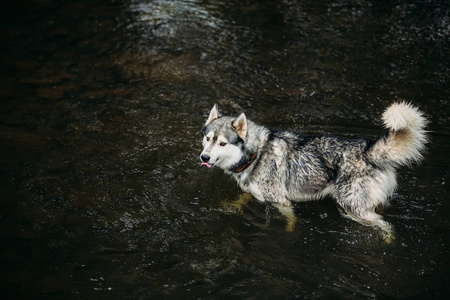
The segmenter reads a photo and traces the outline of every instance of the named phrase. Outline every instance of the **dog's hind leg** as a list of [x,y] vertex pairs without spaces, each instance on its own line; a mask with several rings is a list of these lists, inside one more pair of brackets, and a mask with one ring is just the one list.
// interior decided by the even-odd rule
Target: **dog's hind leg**
[[[375,212],[375,208],[383,205],[387,203],[386,198],[392,191],[395,184],[395,178],[392,180],[391,172],[384,177],[385,173],[377,173],[378,177],[371,176],[361,177],[351,177],[351,180],[342,182],[336,187],[334,195],[341,210],[341,214],[345,217],[366,226],[370,226],[377,227],[382,230],[382,235],[386,242],[391,242],[394,238],[392,227],[390,223],[383,220],[383,217]],[[390,182],[394,184],[388,184]]]
[[395,239],[395,234],[391,224],[388,222],[384,220],[382,216],[373,211],[368,211],[366,214],[366,219],[370,221],[368,225],[372,226],[376,226],[382,230],[381,234],[384,241],[388,244],[392,243]]
[[280,212],[286,219],[287,222],[285,230],[287,232],[293,232],[295,228],[295,225],[297,221],[297,219],[294,213],[292,206],[288,206],[283,204],[277,203],[273,203],[273,206],[277,208]]
[[382,239],[388,244],[392,243],[395,239],[395,234],[391,224],[383,219],[381,215],[377,214],[374,210],[363,211],[359,210],[360,211],[356,212],[351,209],[346,208],[342,206],[340,206],[341,215],[347,218],[366,226],[378,227],[381,231]]

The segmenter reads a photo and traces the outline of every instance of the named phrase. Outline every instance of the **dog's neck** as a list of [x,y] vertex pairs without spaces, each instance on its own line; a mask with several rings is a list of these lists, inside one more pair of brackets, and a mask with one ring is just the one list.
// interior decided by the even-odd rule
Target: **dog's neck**
[[256,159],[257,157],[257,153],[254,153],[250,159],[246,162],[245,162],[237,167],[237,168],[232,171],[235,173],[240,173],[247,169]]
[[262,126],[256,124],[250,120],[247,120],[248,126],[247,138],[251,138],[253,140],[246,140],[246,142],[253,145],[258,145],[250,149],[246,149],[246,156],[247,160],[245,160],[234,168],[230,170],[233,174],[238,174],[244,171],[251,166],[253,162],[257,159],[259,150],[264,144],[267,139],[267,137],[269,130]]

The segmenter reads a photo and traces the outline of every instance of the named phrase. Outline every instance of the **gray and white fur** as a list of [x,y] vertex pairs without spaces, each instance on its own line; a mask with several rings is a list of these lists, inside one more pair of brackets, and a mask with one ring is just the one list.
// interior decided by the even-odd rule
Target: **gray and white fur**
[[396,176],[396,169],[400,166],[420,161],[427,139],[425,128],[427,121],[418,109],[407,103],[393,103],[384,113],[382,118],[387,134],[379,139],[364,138],[360,139],[343,139],[326,135],[310,136],[290,131],[273,130],[257,124],[246,118],[244,112],[236,118],[232,117],[220,116],[217,105],[214,105],[202,130],[204,148],[200,156],[203,166],[220,168],[235,179],[243,191],[251,194],[259,201],[275,203],[285,215],[283,207],[290,206],[292,201],[303,201],[316,200],[329,196],[333,197],[341,209],[343,215],[364,225],[377,226],[386,231],[390,231],[390,225],[374,210],[379,206],[386,206],[397,185]]

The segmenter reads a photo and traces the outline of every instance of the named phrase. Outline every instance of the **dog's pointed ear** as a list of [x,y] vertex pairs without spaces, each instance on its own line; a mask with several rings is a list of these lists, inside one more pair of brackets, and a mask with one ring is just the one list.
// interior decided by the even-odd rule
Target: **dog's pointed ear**
[[241,115],[235,119],[232,123],[232,126],[238,135],[238,136],[244,140],[246,140],[245,139],[247,132],[247,119],[244,113],[241,113]]
[[216,119],[219,118],[219,113],[217,104],[215,104],[210,112],[210,114],[205,124],[205,126],[206,126]]

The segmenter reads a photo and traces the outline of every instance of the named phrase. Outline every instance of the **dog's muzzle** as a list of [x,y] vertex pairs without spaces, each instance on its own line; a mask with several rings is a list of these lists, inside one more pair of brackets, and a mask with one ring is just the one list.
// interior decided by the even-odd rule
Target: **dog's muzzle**
[[210,156],[205,154],[202,154],[201,156],[201,160],[203,161],[201,165],[202,166],[206,166],[206,167],[210,168],[214,165],[207,162],[210,160]]

